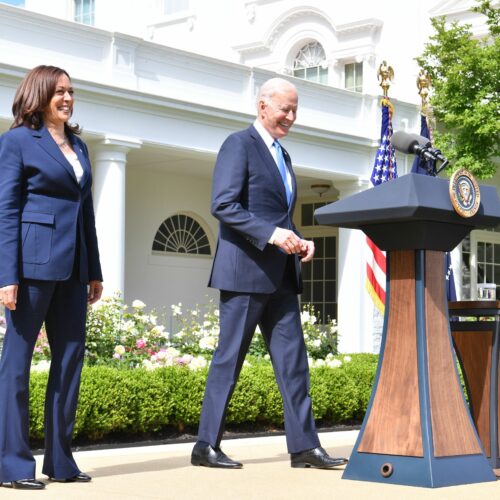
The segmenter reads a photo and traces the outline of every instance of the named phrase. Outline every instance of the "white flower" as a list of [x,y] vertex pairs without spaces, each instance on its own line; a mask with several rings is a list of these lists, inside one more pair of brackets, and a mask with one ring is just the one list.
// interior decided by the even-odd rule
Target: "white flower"
[[144,359],[142,362],[142,367],[146,369],[147,370],[152,370],[155,368],[153,364],[150,360]]
[[181,310],[182,304],[180,303],[177,304],[179,305],[171,305],[172,312],[173,316],[180,316],[182,313],[182,308]]
[[31,365],[31,371],[38,372],[45,372],[49,371],[50,367],[50,361],[44,360],[43,360],[38,363],[33,365]]
[[180,353],[176,348],[172,347],[168,347],[165,352],[170,357],[175,357],[179,356]]
[[270,356],[268,353],[264,355],[264,359],[268,361],[270,360]]
[[206,367],[207,365],[207,360],[202,356],[198,356],[196,357],[191,359],[189,366],[188,364],[189,369],[194,370]]
[[122,326],[125,331],[129,333],[133,331],[135,327],[135,323],[134,322],[130,320],[125,320],[127,321],[124,321]]
[[201,338],[199,342],[199,346],[201,349],[205,349],[214,350],[217,342],[217,340],[215,336],[206,336]]
[[[151,333],[153,333],[159,335],[164,336],[164,332],[165,328],[163,325],[156,325],[151,329]],[[168,333],[167,336],[168,338]]]
[[243,364],[244,367],[251,367],[251,365],[246,359]]
[[214,310],[214,315],[217,317],[219,317],[219,310],[217,309]]
[[313,341],[313,346],[316,347],[320,347],[321,345],[321,339],[317,339]]
[[191,310],[191,315],[195,317],[198,316],[198,311],[196,310]]
[[325,362],[323,359],[318,359],[313,361],[313,367],[320,367],[325,366],[326,363]]
[[329,360],[326,362],[327,366],[328,366],[332,368],[337,368],[341,366],[342,366],[342,361],[341,361],[338,359],[331,359],[333,360]]
[[346,355],[345,357],[344,355],[343,361],[346,362],[350,362],[352,360],[351,356]]
[[140,310],[146,307],[146,304],[140,300],[137,299],[132,302],[132,307],[136,309]]
[[114,350],[114,352],[120,356],[123,356],[121,355],[125,354],[125,347],[122,345],[117,345]]
[[261,333],[261,331],[259,325],[257,325],[255,331],[255,333]]
[[301,321],[302,324],[306,323],[310,321],[310,317],[311,317],[308,311],[306,310],[305,310],[300,313]]

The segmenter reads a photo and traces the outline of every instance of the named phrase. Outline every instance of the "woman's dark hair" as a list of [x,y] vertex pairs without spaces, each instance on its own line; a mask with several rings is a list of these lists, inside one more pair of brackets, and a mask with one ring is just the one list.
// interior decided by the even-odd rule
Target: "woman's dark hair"
[[[60,68],[52,66],[40,65],[29,71],[18,87],[12,107],[12,112],[14,117],[14,121],[10,128],[14,128],[24,126],[37,130],[41,128],[43,124],[42,114],[46,109],[55,93],[58,80],[62,75],[66,75],[70,79],[69,74],[64,70]],[[65,123],[65,131],[76,134],[80,134],[80,128],[78,124],[71,124]]]

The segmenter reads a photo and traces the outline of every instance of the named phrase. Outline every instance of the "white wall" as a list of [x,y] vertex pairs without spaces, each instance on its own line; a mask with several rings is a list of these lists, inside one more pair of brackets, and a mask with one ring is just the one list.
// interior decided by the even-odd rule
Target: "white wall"
[[213,258],[205,256],[170,256],[154,255],[151,250],[153,239],[161,223],[167,218],[180,212],[189,214],[199,222],[206,231],[214,254],[218,228],[216,220],[209,214],[211,181],[208,177],[187,176],[160,170],[146,169],[136,166],[127,170],[126,249],[125,254],[126,264],[125,289],[127,302],[137,298],[158,309],[180,302],[186,305],[204,304],[208,302],[207,296],[218,297],[218,292],[206,288]]

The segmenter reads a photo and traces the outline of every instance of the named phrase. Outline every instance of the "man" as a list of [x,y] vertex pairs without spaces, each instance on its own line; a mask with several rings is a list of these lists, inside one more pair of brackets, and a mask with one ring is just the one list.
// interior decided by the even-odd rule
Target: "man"
[[243,464],[231,460],[220,449],[226,411],[253,334],[258,324],[267,344],[283,400],[287,443],[292,467],[330,468],[346,463],[347,459],[330,457],[320,446],[311,409],[308,363],[301,325],[297,295],[302,289],[299,256],[305,263],[314,257],[314,243],[300,238],[291,219],[298,191],[289,156],[277,141],[287,135],[296,118],[298,98],[295,86],[285,80],[273,78],[262,85],[258,101],[258,118],[248,129],[230,135],[221,147],[214,170],[211,213],[220,221],[220,231],[209,286],[220,289],[220,339],[210,367],[203,404],[198,437],[191,456],[191,464],[225,468],[241,468]]

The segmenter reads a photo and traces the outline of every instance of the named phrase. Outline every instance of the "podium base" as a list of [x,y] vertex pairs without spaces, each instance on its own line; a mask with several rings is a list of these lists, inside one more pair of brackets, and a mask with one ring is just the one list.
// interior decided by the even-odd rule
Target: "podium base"
[[445,265],[444,252],[424,250],[398,250],[389,252],[387,258],[389,279],[386,292],[386,311],[379,364],[371,397],[359,436],[343,478],[426,487],[437,487],[491,481],[496,479],[483,451],[465,400],[458,374],[449,325],[445,287]]
[[346,479],[432,488],[492,481],[497,480],[484,455],[471,455],[429,459],[417,457],[371,454],[354,452],[343,474],[342,479]]

